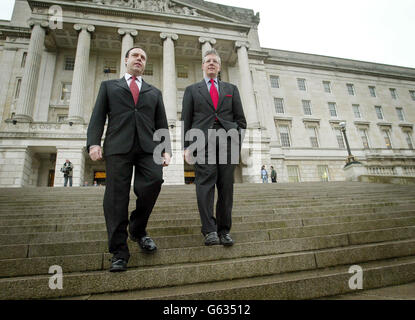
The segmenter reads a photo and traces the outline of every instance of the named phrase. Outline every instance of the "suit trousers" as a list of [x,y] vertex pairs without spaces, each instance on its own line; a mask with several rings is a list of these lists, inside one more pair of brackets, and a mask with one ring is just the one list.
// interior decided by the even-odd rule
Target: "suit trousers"
[[[109,252],[113,254],[115,258],[121,258],[128,261],[130,256],[127,241],[128,237],[127,226],[131,235],[136,238],[147,236],[146,229],[149,218],[161,189],[161,186],[164,181],[162,177],[163,173],[162,166],[154,162],[153,155],[143,151],[139,144],[137,135],[135,135],[132,149],[126,154],[105,157],[106,165],[106,188],[104,198],[104,212],[108,235],[108,242]],[[134,192],[137,198],[136,203],[136,208],[131,214],[128,220],[128,211],[130,196],[131,181],[133,172],[133,168],[135,168],[134,183]]]
[[[195,163],[195,180],[197,200],[202,226],[201,233],[205,235],[211,232],[216,232],[220,235],[229,233],[231,229],[232,225],[233,191],[234,185],[234,176],[235,164],[231,164],[230,149],[230,140],[227,141],[227,159],[226,164],[219,164],[219,141],[217,138],[216,145],[216,164],[208,164],[208,152],[205,152],[205,164]],[[214,211],[215,185],[218,191],[218,196],[216,206],[216,219],[214,216]],[[216,124],[214,129],[217,129]]]

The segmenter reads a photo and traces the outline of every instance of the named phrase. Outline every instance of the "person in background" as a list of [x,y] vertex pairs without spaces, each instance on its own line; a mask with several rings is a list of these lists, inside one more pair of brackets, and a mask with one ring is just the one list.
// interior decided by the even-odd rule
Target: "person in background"
[[277,173],[273,166],[271,166],[271,177],[272,183],[276,183],[277,181]]
[[72,187],[73,168],[73,165],[68,158],[67,160],[66,158],[66,162],[65,162],[60,170],[64,175],[64,187],[68,187],[67,186],[69,180],[69,187]]
[[265,165],[263,165],[261,169],[261,174],[262,182],[264,183],[268,183],[268,173],[265,167]]

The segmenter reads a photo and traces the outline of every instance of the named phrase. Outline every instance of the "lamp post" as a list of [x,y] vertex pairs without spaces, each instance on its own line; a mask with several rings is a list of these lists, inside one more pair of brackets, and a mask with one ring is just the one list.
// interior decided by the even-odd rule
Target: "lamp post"
[[346,133],[346,122],[342,122],[339,124],[341,128],[341,133],[342,131],[346,144],[348,153],[348,157],[346,161],[346,167],[352,164],[361,164],[360,162],[356,160],[354,156],[352,155],[350,147],[348,141]]

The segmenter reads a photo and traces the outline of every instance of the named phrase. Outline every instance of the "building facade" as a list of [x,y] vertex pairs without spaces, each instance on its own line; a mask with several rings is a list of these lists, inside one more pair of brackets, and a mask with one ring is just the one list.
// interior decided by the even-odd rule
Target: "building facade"
[[164,172],[166,184],[184,184],[192,175],[192,167],[182,160],[181,105],[184,89],[191,84],[202,79],[201,61],[203,52],[215,47],[222,59],[221,79],[236,84],[240,90],[248,127],[242,150],[242,160],[235,173],[236,182],[260,182],[261,165],[272,166],[278,171],[278,182],[345,181],[344,165],[348,154],[340,124],[344,121],[351,151],[370,174],[415,176],[414,126],[415,120],[415,69],[264,48],[260,46],[258,34],[259,15],[248,9],[226,6],[200,0],[86,0],[82,1],[16,0],[11,21],[0,21],[0,187],[43,186],[63,186],[63,175],[59,170],[67,158],[74,164],[73,185],[92,184],[94,180],[105,182],[105,163],[90,161],[85,149],[87,127],[101,81],[122,77],[125,71],[124,56],[128,48],[139,45],[147,52],[148,58],[144,79],[162,91],[173,142],[173,163]]

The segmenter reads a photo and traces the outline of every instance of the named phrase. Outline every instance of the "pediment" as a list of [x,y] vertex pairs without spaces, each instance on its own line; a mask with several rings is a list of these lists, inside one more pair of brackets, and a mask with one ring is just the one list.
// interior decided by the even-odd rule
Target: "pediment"
[[192,5],[191,3],[182,1],[170,0],[98,0],[83,0],[75,2],[93,4],[97,6],[122,8],[131,9],[144,12],[152,12],[164,14],[203,19],[238,23],[239,21],[222,15],[199,5]]

